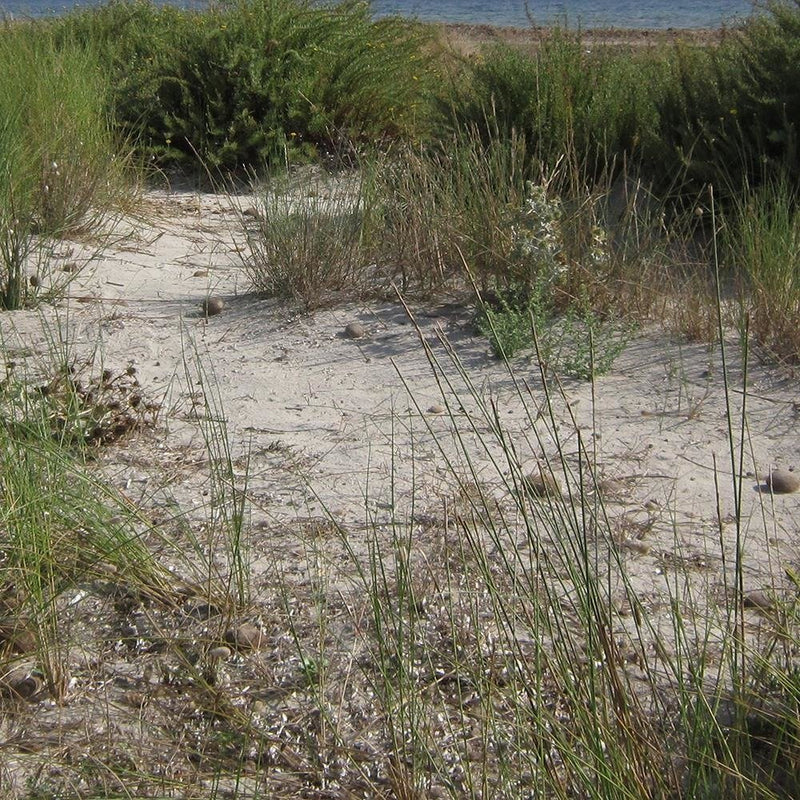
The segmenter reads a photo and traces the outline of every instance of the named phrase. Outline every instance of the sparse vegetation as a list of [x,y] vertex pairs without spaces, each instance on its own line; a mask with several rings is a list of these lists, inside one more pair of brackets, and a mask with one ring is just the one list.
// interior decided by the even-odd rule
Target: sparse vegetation
[[[235,446],[211,365],[197,342],[184,340],[182,377],[191,401],[150,454],[158,488],[117,480],[109,463],[159,424],[167,389],[154,398],[135,369],[78,362],[54,339],[36,374],[25,374],[4,346],[5,377],[0,386],[0,793],[13,797],[374,797],[755,799],[800,797],[800,574],[796,556],[779,551],[773,487],[756,461],[749,415],[751,348],[790,369],[800,361],[800,295],[796,70],[800,69],[800,0],[768,4],[768,12],[712,48],[584,49],[579,34],[556,32],[532,56],[496,46],[470,60],[442,52],[430,28],[399,20],[373,21],[368,3],[320,5],[302,0],[240,0],[197,12],[135,0],[0,29],[0,304],[7,311],[31,302],[59,239],[89,235],[128,200],[136,162],[255,182],[238,241],[253,292],[298,301],[307,312],[351,298],[453,298],[474,310],[472,326],[500,359],[482,384],[474,375],[486,344],[464,359],[442,330],[423,331],[407,306],[439,398],[422,402],[394,359],[407,406],[388,408],[379,446],[390,455],[359,478],[362,506],[356,521],[316,487],[318,455],[304,462],[281,438],[253,445],[264,419],[254,414],[246,447]],[[677,507],[672,476],[667,489],[627,509],[632,477],[608,478],[594,393],[639,326],[652,323],[713,344],[706,356],[723,381],[715,398],[711,366],[700,378],[678,369],[675,427],[656,429],[663,440],[715,403],[715,438],[699,500],[713,510],[701,520]],[[278,460],[293,480],[290,491],[254,491],[252,455],[268,473]],[[393,357],[391,337],[374,337],[359,324],[358,351],[365,360]],[[340,447],[356,412],[344,402],[321,446]],[[210,340],[236,304],[193,318]],[[561,377],[581,378],[593,408],[578,410]],[[313,496],[325,511],[289,522],[275,507],[299,509]],[[33,740],[27,723],[39,712],[57,733]],[[182,424],[199,434],[182,438],[178,456],[165,444]],[[669,419],[671,410],[636,406],[635,415]],[[750,570],[772,582],[757,593],[746,586]],[[184,480],[196,480],[190,501],[170,492]],[[309,379],[304,410],[323,408]],[[768,566],[745,561],[754,539]],[[649,554],[648,535],[658,525],[660,550]],[[61,742],[61,724],[86,735]],[[108,314],[99,330],[128,321]]]

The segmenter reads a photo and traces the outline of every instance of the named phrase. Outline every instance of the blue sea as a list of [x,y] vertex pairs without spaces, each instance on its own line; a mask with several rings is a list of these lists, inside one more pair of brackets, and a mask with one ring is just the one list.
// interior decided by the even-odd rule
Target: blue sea
[[[506,0],[374,0],[372,4],[377,16],[394,14],[416,17],[423,20],[520,27],[558,24],[586,28],[609,27],[638,28],[700,28],[734,24],[752,14],[752,4],[749,0],[626,0]],[[0,13],[14,17],[39,16],[62,12],[76,5],[90,5],[94,3],[71,3],[64,0],[0,0]]]

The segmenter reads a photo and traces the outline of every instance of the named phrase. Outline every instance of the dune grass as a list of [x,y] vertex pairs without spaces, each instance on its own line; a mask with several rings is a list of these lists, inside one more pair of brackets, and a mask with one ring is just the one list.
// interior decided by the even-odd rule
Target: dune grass
[[[100,240],[107,236],[109,220],[128,204],[135,191],[136,175],[129,150],[114,136],[107,107],[108,81],[102,73],[97,51],[86,47],[59,48],[48,34],[27,25],[5,24],[0,31],[0,181],[0,301],[5,309],[17,309],[35,296],[50,244],[60,237],[79,234]],[[36,277],[31,286],[28,271]]]
[[[330,7],[266,0],[196,12],[121,2],[45,24],[4,28],[0,37],[0,250],[5,308],[25,304],[30,259],[43,238],[91,229],[113,199],[125,170],[110,129],[138,135],[139,148],[163,166],[192,164],[199,154],[210,173],[335,153],[361,172],[327,174],[297,191],[272,178],[247,221],[254,287],[316,307],[335,298],[391,293],[428,298],[455,291],[482,304],[478,324],[504,359],[540,463],[531,476],[503,419],[448,343],[419,340],[440,386],[452,432],[443,437],[418,406],[395,426],[423,425],[435,444],[447,490],[434,496],[423,481],[399,487],[399,470],[364,477],[364,524],[356,533],[332,511],[301,528],[291,558],[252,548],[249,462],[235,456],[212,376],[187,348],[184,379],[196,391],[205,451],[192,468],[209,476],[199,513],[161,499],[147,512],[86,463],[102,447],[155,420],[132,374],[82,376],[61,352],[36,380],[8,370],[0,396],[0,567],[0,732],[28,747],[22,796],[294,797],[298,796],[640,798],[788,798],[800,795],[799,576],[789,569],[758,604],[764,618],[757,635],[744,623],[755,602],[744,590],[742,550],[755,523],[742,517],[742,466],[748,446],[747,378],[750,338],[783,363],[796,363],[798,310],[795,133],[790,110],[797,2],[782,4],[716,52],[587,55],[573,36],[556,37],[532,60],[506,50],[487,51],[439,97],[439,117],[428,116],[436,68],[423,29],[397,21],[374,23],[361,3]],[[630,542],[613,524],[593,431],[578,425],[560,389],[564,373],[591,380],[610,367],[631,321],[664,320],[673,311],[682,329],[718,341],[718,366],[725,378],[728,461],[716,471],[720,586],[689,567],[664,572],[658,589],[667,624],[653,625],[650,593],[634,580]],[[26,699],[73,706],[106,735],[85,737],[80,754],[25,740]],[[515,353],[524,349],[539,368],[540,403],[515,369]],[[744,354],[735,370],[724,335],[730,318],[739,323]],[[734,497],[732,515],[723,519],[721,495]],[[724,188],[721,212],[708,185]],[[0,788],[12,767],[0,760]]]

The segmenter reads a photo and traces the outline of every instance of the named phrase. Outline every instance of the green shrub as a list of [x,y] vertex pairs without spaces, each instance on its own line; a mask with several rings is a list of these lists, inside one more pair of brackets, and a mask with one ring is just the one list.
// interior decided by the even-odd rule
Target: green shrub
[[70,14],[57,26],[61,39],[102,43],[114,87],[113,104],[118,121],[126,132],[139,134],[145,149],[163,165],[198,165],[198,158],[207,170],[257,169],[277,156],[303,160],[346,143],[412,134],[419,122],[430,65],[421,48],[426,36],[418,26],[395,19],[372,21],[369,4],[350,0],[335,6],[319,5],[308,0],[242,0],[195,11],[133,0]]
[[657,102],[668,68],[667,60],[659,54],[623,52],[602,48],[597,52],[587,52],[580,36],[557,31],[542,43],[533,57],[509,47],[494,47],[484,51],[469,69],[468,79],[456,89],[448,107],[457,126],[477,125],[488,138],[496,131],[508,137],[513,132],[526,138],[530,152],[550,171],[567,156],[582,167],[586,175],[593,178],[603,174],[616,163],[620,167],[625,158],[653,163],[660,159]]
[[26,301],[25,263],[42,244],[42,237],[62,235],[80,230],[96,234],[108,212],[125,201],[129,194],[128,160],[112,134],[108,118],[107,87],[96,52],[83,46],[56,47],[46,31],[30,25],[8,25],[0,30],[0,274],[0,304],[6,308],[17,308]]

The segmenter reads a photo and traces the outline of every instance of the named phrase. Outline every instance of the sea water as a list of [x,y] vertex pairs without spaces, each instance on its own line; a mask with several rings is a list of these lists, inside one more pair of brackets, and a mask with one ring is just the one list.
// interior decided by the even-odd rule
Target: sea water
[[752,14],[752,3],[748,0],[707,0],[699,2],[692,0],[530,0],[495,0],[489,3],[476,0],[374,0],[373,6],[378,14],[398,14],[428,20],[525,27],[532,25],[566,24],[572,27],[592,28],[605,27],[640,28],[700,28],[734,24]]
[[[753,13],[751,0],[604,0],[510,0],[373,0],[372,6],[378,16],[394,14],[419,18],[424,20],[526,27],[532,25],[566,25],[585,28],[610,27],[637,28],[683,28],[716,27],[735,24]],[[0,11],[7,16],[22,17],[60,13],[76,5],[99,4],[92,2],[66,2],[62,0],[0,0]]]

